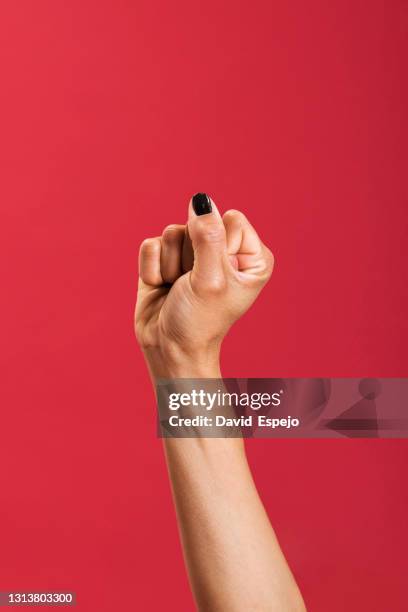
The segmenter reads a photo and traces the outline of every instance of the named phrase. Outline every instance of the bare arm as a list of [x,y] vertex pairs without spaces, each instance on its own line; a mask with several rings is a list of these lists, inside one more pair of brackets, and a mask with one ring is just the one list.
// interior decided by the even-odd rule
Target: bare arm
[[[270,275],[272,268],[272,257],[243,215],[234,211],[221,218],[211,202],[211,211],[197,216],[190,203],[188,230],[192,240],[192,246],[183,226],[168,227],[161,238],[156,238],[142,246],[140,262],[141,277],[136,315],[136,331],[154,381],[157,377],[174,378],[219,378],[219,351],[222,339],[232,322],[249,307]],[[252,611],[303,612],[305,608],[300,593],[280,548],[253,481],[246,458],[242,439],[168,438],[163,442],[171,481],[185,559],[191,584],[199,610],[215,612],[248,612]],[[172,282],[171,288],[163,284]]]
[[200,610],[231,612],[247,612],[251,610],[286,612],[305,610],[300,594],[278,544],[274,533],[254,485],[244,452],[242,441],[238,439],[197,439],[170,439],[166,441],[166,453],[173,489],[184,553],[192,587]]

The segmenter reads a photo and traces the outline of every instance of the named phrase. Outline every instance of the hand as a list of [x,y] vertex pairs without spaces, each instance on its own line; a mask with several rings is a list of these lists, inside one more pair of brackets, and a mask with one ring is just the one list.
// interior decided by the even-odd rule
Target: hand
[[189,371],[184,376],[191,375],[193,363],[195,372],[217,368],[221,343],[229,328],[252,304],[272,273],[273,265],[273,256],[269,249],[262,243],[254,229],[243,214],[235,210],[228,211],[221,217],[214,203],[204,194],[196,194],[189,204],[187,225],[172,225],[165,228],[161,237],[146,239],[141,245],[139,261],[139,283],[135,317],[135,328],[138,341],[154,374],[176,375],[180,373],[180,368],[187,367]]

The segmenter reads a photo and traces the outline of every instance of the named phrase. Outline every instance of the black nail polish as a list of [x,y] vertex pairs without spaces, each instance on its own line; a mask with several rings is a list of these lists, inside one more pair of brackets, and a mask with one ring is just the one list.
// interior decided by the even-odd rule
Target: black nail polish
[[212,212],[211,200],[207,194],[203,193],[196,193],[192,199],[192,204],[194,211],[197,215],[204,215]]

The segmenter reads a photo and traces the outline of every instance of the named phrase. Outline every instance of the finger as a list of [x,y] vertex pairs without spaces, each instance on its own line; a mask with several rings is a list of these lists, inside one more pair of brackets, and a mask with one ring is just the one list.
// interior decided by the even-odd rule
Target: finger
[[255,254],[260,252],[262,247],[262,243],[257,233],[244,214],[237,210],[230,210],[223,214],[223,221],[225,226],[227,239],[227,250],[230,255],[235,255],[239,253]]
[[160,265],[161,245],[161,237],[156,237],[154,238],[149,238],[143,241],[140,248],[139,259],[139,276],[145,284],[153,286],[158,286],[163,284],[163,279],[161,275]]
[[194,256],[192,244],[190,236],[188,230],[188,224],[185,227],[185,232],[183,244],[182,255],[182,269],[183,273],[192,270],[194,262]]
[[235,267],[240,271],[251,272],[262,274],[267,274],[272,270],[273,262],[273,256],[267,247],[263,244],[254,228],[242,212],[235,210],[229,210],[223,215],[223,220],[226,230],[227,248],[230,259]]
[[228,263],[225,228],[221,217],[213,201],[205,194],[196,194],[189,203],[189,211],[188,229],[194,252],[194,263],[191,277],[193,288],[214,289],[222,288],[225,284],[226,263]]
[[163,232],[161,243],[161,275],[165,283],[171,283],[175,282],[182,272],[181,267],[181,259],[185,230],[185,225],[168,225]]

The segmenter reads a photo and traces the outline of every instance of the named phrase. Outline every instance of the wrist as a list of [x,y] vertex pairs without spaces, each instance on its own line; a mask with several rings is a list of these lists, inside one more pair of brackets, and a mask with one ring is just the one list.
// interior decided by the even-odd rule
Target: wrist
[[144,349],[143,353],[151,375],[152,379],[165,378],[169,379],[178,378],[221,378],[219,350],[219,346],[213,346],[206,349],[201,349],[193,353],[187,353],[177,346],[164,348],[158,347]]

